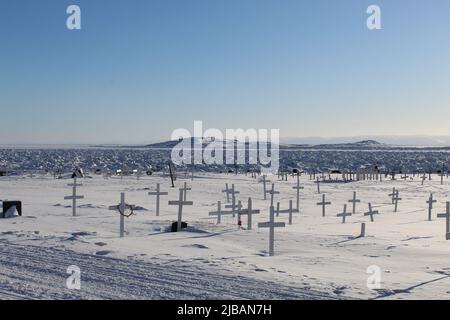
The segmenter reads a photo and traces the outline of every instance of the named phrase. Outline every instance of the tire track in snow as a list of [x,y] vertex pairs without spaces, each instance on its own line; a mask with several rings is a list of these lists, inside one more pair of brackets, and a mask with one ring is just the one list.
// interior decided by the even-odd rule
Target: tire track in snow
[[[97,256],[66,250],[25,245],[19,245],[6,242],[0,246],[0,299],[165,299],[334,299],[332,295],[291,286],[281,285],[271,281],[265,281],[234,275],[222,275],[212,270],[197,269],[191,264],[169,266],[151,263]],[[82,286],[81,290],[70,290],[66,288],[66,268],[70,265],[80,266]]]

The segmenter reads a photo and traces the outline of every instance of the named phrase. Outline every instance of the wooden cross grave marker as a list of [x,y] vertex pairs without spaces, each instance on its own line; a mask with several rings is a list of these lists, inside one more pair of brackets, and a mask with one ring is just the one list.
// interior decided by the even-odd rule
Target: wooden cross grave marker
[[258,181],[263,183],[263,190],[264,200],[267,200],[267,189],[266,184],[271,181],[266,179],[268,177],[265,175],[264,174],[260,180]]
[[256,209],[257,210],[253,209],[252,204],[252,200],[250,197],[248,200],[248,205],[246,209],[239,208],[238,213],[241,215],[247,215],[247,230],[251,230],[252,228],[252,215],[255,214],[259,214],[260,212],[260,210]]
[[361,201],[360,199],[356,199],[356,191],[354,191],[353,194],[353,198],[347,201],[350,203],[352,203],[352,214],[355,214],[356,210],[356,203],[360,203]]
[[237,205],[236,198],[236,194],[239,194],[240,192],[235,190],[235,187],[233,183],[232,186],[229,192],[230,192],[231,196],[231,204],[229,205],[225,205],[225,208],[231,208],[231,210],[233,213],[233,218],[235,217]]
[[326,211],[326,207],[327,205],[331,205],[331,202],[326,202],[325,197],[326,199],[326,195],[324,194],[322,194],[322,202],[319,202],[316,204],[322,206],[322,216],[325,217]]
[[221,217],[225,215],[233,215],[234,217],[235,212],[233,211],[222,211],[221,206],[221,201],[218,201],[217,204],[217,209],[218,210],[209,212],[209,216],[217,216],[217,224],[220,224],[221,222]]
[[161,192],[160,189],[160,183],[157,183],[156,191],[154,191],[148,192],[148,195],[155,195],[156,197],[156,216],[159,216],[160,212],[160,196],[168,195],[168,192]]
[[446,240],[450,240],[450,202],[446,202],[446,213],[441,213],[437,214],[437,217],[440,218],[446,218]]
[[186,201],[187,199],[187,191],[193,190],[192,189],[191,187],[187,187],[187,182],[184,182],[184,184],[183,188],[179,189],[183,191],[183,201]]
[[397,212],[398,210],[398,201],[402,200],[402,198],[399,198],[399,192],[400,191],[396,190],[394,198],[394,212]]
[[274,232],[275,228],[280,227],[285,227],[285,223],[283,222],[275,222],[274,219],[275,219],[274,214],[274,208],[272,205],[270,208],[270,219],[268,222],[258,223],[258,228],[269,228],[269,256],[274,256]]
[[276,194],[280,194],[280,192],[279,191],[275,191],[274,183],[272,183],[272,186],[270,191],[267,191],[271,196],[270,206],[272,207],[274,204],[274,195]]
[[320,182],[318,176],[316,180],[316,181],[313,182],[316,183],[317,187],[317,191],[319,195],[321,193],[320,190]]
[[369,209],[369,211],[365,213],[364,212],[364,216],[370,216],[371,220],[371,222],[375,222],[374,221],[373,215],[379,214],[379,211],[373,210],[372,209],[372,204],[370,203],[368,203]]
[[342,213],[338,213],[337,216],[338,217],[342,217],[342,223],[346,224],[346,218],[347,216],[351,216],[353,214],[349,212],[347,212],[347,204],[345,204],[344,207],[344,209]]
[[72,186],[72,195],[70,196],[65,196],[64,199],[67,200],[72,200],[72,206],[73,216],[76,216],[76,207],[77,209],[76,200],[79,199],[84,199],[84,196],[82,195],[77,195],[77,188],[78,186],[82,186],[82,184],[77,184],[77,179],[78,178],[74,177],[74,182],[69,184],[68,185],[68,186]]
[[298,174],[297,177],[297,182],[296,186],[294,186],[291,188],[296,190],[296,211],[299,212],[300,212],[299,208],[300,190],[305,188],[302,186],[300,186],[300,178]]
[[392,193],[388,194],[389,197],[391,197],[392,204],[394,204],[394,200],[396,193],[396,189],[394,186],[393,189]]
[[[108,210],[118,211],[119,213],[120,218],[119,229],[120,227],[119,233],[121,238],[124,237],[125,230],[124,229],[124,219],[125,217],[129,217],[134,214],[134,206],[132,205],[128,205],[125,201],[125,193],[121,193],[120,201],[119,205],[110,206]],[[125,213],[126,209],[130,209],[131,210],[129,214]]]
[[178,206],[178,211],[177,228],[177,232],[181,230],[183,208],[183,206],[192,205],[193,205],[193,201],[185,201],[184,198],[184,194],[183,189],[180,188],[179,191],[179,200],[170,201],[169,200],[168,205],[174,205]]
[[280,204],[278,201],[277,206],[277,215],[278,217],[280,213],[285,213],[289,214],[289,218],[288,223],[290,225],[292,225],[292,219],[294,211],[293,208],[292,204],[292,200],[289,200],[289,205],[288,209],[282,210],[280,210]]
[[431,221],[432,219],[432,215],[433,203],[435,203],[438,201],[433,199],[433,194],[430,194],[430,196],[427,202],[426,200],[427,205],[428,203],[428,221]]

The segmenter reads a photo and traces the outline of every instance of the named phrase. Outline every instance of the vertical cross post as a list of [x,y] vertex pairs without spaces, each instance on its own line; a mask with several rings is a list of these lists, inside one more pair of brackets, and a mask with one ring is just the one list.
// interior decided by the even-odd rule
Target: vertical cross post
[[322,202],[318,202],[317,205],[321,205],[322,207],[322,216],[325,217],[326,210],[326,206],[329,205],[331,205],[331,202],[327,202],[325,201],[326,195],[324,194],[322,194]]
[[168,195],[168,192],[161,192],[160,189],[160,183],[157,183],[156,191],[154,192],[148,192],[148,195],[156,195],[156,216],[159,216],[160,212],[160,196],[164,195]]
[[428,205],[428,221],[431,221],[432,219],[432,215],[433,203],[435,203],[438,201],[433,199],[433,194],[430,194],[430,196],[427,202],[426,202]]
[[274,231],[276,227],[285,227],[285,223],[283,222],[275,222],[274,212],[274,208],[272,205],[270,208],[270,218],[269,222],[258,223],[258,227],[261,228],[269,228],[269,256],[274,256]]
[[300,212],[299,209],[300,190],[300,189],[304,189],[304,187],[300,186],[300,178],[298,173],[297,175],[297,185],[293,187],[292,188],[296,190],[296,211],[299,212]]
[[356,199],[356,191],[354,191],[353,194],[353,198],[347,202],[352,203],[352,214],[355,214],[356,210],[356,203],[362,202],[358,199]]
[[80,195],[81,196],[77,195],[77,186],[82,186],[82,184],[77,184],[77,179],[75,176],[74,179],[73,183],[68,184],[68,186],[72,186],[72,195],[70,196],[65,196],[64,199],[67,200],[72,200],[72,211],[74,218],[76,215],[76,207],[77,209],[76,200],[79,199],[84,199],[84,196]]
[[446,202],[446,213],[442,213],[437,215],[438,218],[442,218],[445,217],[446,219],[446,240],[450,240],[450,202]]
[[316,180],[317,181],[313,182],[317,184],[317,190],[318,194],[322,193],[320,191],[320,183],[319,178],[318,176]]
[[182,214],[183,206],[186,205],[193,205],[193,202],[191,201],[184,201],[184,196],[183,189],[179,189],[179,200],[177,201],[170,201],[169,200],[168,205],[177,205],[178,207],[178,212],[177,227],[177,231],[179,231],[181,230],[182,220]]

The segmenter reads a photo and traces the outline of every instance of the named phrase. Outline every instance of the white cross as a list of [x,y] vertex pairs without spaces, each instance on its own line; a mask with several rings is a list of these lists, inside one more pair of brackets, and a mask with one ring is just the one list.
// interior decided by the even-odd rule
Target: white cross
[[229,192],[231,194],[232,198],[232,203],[229,205],[225,205],[225,208],[231,208],[233,213],[233,218],[235,217],[236,207],[237,207],[236,198],[236,194],[239,194],[240,192],[235,190],[235,187],[233,183],[231,189]]
[[224,215],[233,215],[234,217],[234,211],[222,211],[221,208],[221,201],[218,201],[217,206],[217,211],[213,211],[209,212],[209,216],[217,216],[217,224],[220,224],[221,222],[221,216]]
[[397,212],[398,206],[398,201],[402,200],[402,198],[399,198],[399,192],[400,191],[396,190],[394,200],[395,207],[394,208],[394,212]]
[[[121,195],[120,199],[120,203],[119,205],[111,206],[110,205],[109,210],[119,211],[120,221],[120,237],[123,237],[124,235],[124,223],[125,211],[126,209],[130,209],[133,210],[134,206],[126,204],[125,199],[125,193],[122,192]],[[133,212],[132,210],[130,215],[134,213]],[[127,218],[129,216],[128,214]]]
[[291,188],[296,190],[296,211],[299,212],[299,203],[300,193],[300,189],[304,189],[304,187],[302,186],[300,186],[300,178],[298,173],[297,176],[297,185]]
[[64,199],[67,200],[72,200],[73,217],[74,216],[76,216],[76,200],[79,199],[84,199],[84,196],[80,195],[78,197],[77,193],[77,189],[76,191],[77,186],[82,186],[82,184],[77,184],[77,179],[78,178],[74,177],[74,182],[69,184],[68,185],[68,186],[72,186],[72,195],[70,196],[65,196]]
[[356,203],[360,203],[361,201],[362,200],[356,199],[356,193],[354,190],[353,194],[353,198],[347,202],[352,203],[352,214],[355,214],[356,210]]
[[435,203],[438,201],[433,199],[433,194],[430,194],[429,200],[425,202],[428,204],[428,221],[431,221],[432,219],[432,215],[433,203]]
[[289,200],[289,208],[284,210],[280,210],[280,204],[278,201],[277,206],[277,215],[278,217],[280,213],[288,213],[289,215],[288,225],[292,225],[292,220],[293,212],[294,212],[292,204],[292,200]]
[[342,213],[338,213],[337,216],[338,217],[342,217],[342,223],[344,223],[345,225],[346,219],[347,216],[351,216],[353,214],[348,212],[347,211],[347,206],[345,203],[344,208],[344,209]]
[[438,214],[437,215],[438,218],[442,218],[445,217],[446,219],[446,240],[450,240],[450,202],[446,202],[446,213]]
[[326,209],[326,205],[331,205],[331,202],[327,202],[325,201],[325,197],[326,197],[324,193],[322,196],[322,202],[318,202],[317,205],[321,205],[322,207],[322,216],[325,217]]
[[443,166],[440,174],[439,175],[441,179],[441,185],[443,185],[443,179],[445,175],[444,172],[444,166]]
[[221,191],[223,192],[221,193],[226,193],[227,203],[231,202],[230,201],[230,189],[228,187],[228,183],[225,184],[225,189]]
[[187,187],[187,183],[185,181],[184,184],[183,188],[179,189],[183,191],[183,201],[186,201],[187,199],[187,191],[190,190],[188,191],[193,190],[189,187]]
[[320,182],[318,176],[316,180],[317,181],[313,182],[317,184],[317,190],[318,194],[322,193],[320,191]]
[[393,205],[394,203],[394,199],[396,194],[396,190],[394,186],[393,189],[393,190],[391,194],[388,194],[389,197],[390,195],[392,202]]
[[272,183],[272,186],[270,191],[267,191],[267,193],[271,194],[271,206],[273,206],[274,202],[274,196],[275,194],[279,194],[280,193],[279,191],[275,191],[274,187],[274,183]]
[[182,216],[183,205],[193,205],[193,201],[186,201],[184,200],[183,189],[180,188],[179,191],[179,200],[177,201],[170,201],[169,200],[168,205],[177,205],[178,207],[178,213],[177,228],[177,232],[181,230]]
[[239,209],[239,211],[238,211],[240,215],[247,215],[247,230],[251,230],[252,228],[252,215],[255,214],[259,214],[260,212],[260,210],[253,210],[252,207],[252,200],[250,197],[248,200],[248,205],[246,209]]
[[378,214],[379,214],[379,211],[374,211],[373,212],[371,203],[368,203],[369,209],[369,211],[365,213],[364,212],[364,216],[370,216],[371,220],[371,222],[375,222],[374,221],[373,215]]
[[258,228],[269,228],[269,256],[274,256],[274,231],[276,227],[285,227],[285,223],[283,222],[275,222],[274,219],[274,208],[272,205],[270,208],[270,218],[269,222],[258,223]]
[[258,181],[263,183],[263,188],[264,200],[268,199],[267,198],[266,196],[267,192],[266,183],[271,181],[266,179],[268,177],[265,175],[263,175],[261,179]]
[[160,196],[164,195],[168,195],[168,192],[161,192],[160,189],[160,185],[161,184],[157,183],[156,191],[154,191],[148,192],[148,195],[156,195],[156,216],[159,216],[160,212]]

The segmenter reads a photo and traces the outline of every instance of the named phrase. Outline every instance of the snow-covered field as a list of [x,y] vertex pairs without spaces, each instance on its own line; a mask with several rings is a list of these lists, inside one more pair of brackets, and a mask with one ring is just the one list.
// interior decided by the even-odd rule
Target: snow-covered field
[[[450,200],[450,181],[445,178],[442,186],[437,175],[422,185],[419,177],[407,180],[362,181],[343,184],[321,184],[321,190],[332,203],[327,209],[327,217],[322,217],[321,207],[316,205],[321,199],[313,182],[303,175],[301,181],[300,214],[295,215],[292,225],[275,229],[275,257],[268,257],[268,229],[257,229],[257,222],[268,221],[270,200],[263,200],[262,184],[249,176],[228,174],[198,173],[193,180],[178,178],[175,187],[181,187],[185,181],[192,189],[186,195],[195,205],[184,207],[183,219],[190,227],[178,233],[166,232],[166,227],[177,218],[177,207],[167,205],[167,200],[177,200],[179,191],[170,187],[170,178],[158,175],[107,179],[97,176],[81,179],[83,184],[77,191],[86,198],[78,201],[77,217],[72,217],[71,201],[62,199],[71,194],[70,179],[54,179],[52,175],[0,177],[0,199],[23,200],[23,217],[0,219],[0,298],[38,298],[77,299],[81,298],[182,299],[328,299],[336,298],[443,299],[450,298],[450,242],[445,240],[445,219],[436,219],[436,214],[445,212],[445,202]],[[262,210],[260,215],[254,215],[253,230],[238,229],[236,218],[224,216],[220,225],[207,213],[216,209],[218,199],[225,203],[224,183],[234,184],[243,203],[252,196],[254,208]],[[120,192],[126,192],[126,202],[143,208],[125,220],[126,237],[119,239],[119,214],[107,208],[119,202]],[[275,198],[285,210],[289,200],[295,200],[295,177],[283,182],[272,176],[279,194]],[[81,269],[81,290],[70,290],[66,287],[67,269],[72,264]],[[336,216],[350,200],[354,190],[361,201],[357,206],[356,214],[347,218],[346,225]],[[381,289],[375,290],[367,288],[368,266],[378,266],[381,271]],[[162,191],[169,191],[169,196],[162,196],[160,217],[155,216],[155,197],[146,194],[160,182]],[[431,192],[437,200],[431,222],[427,221],[427,199]],[[399,210],[396,214],[389,195],[395,186],[400,192]],[[364,216],[369,201],[381,214],[374,217],[375,222]],[[362,221],[366,223],[366,237],[358,238]],[[285,213],[275,220],[288,222]]]

